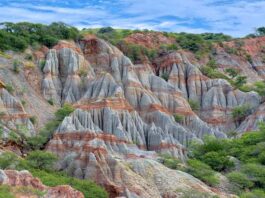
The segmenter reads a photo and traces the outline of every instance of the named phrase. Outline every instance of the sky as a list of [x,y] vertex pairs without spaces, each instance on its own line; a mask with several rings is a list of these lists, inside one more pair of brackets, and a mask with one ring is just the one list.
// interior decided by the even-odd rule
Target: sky
[[0,0],[0,22],[19,22],[23,21],[50,24],[48,23],[61,21],[79,28],[88,28],[105,27],[110,26],[115,28],[134,29],[147,29],[172,32],[180,32],[201,33],[206,32],[223,33],[238,37],[253,33],[257,27],[265,26],[265,0]]

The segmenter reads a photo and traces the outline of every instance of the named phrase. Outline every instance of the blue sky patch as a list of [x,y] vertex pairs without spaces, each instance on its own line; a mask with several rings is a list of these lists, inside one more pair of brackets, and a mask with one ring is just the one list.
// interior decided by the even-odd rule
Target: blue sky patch
[[198,33],[209,32],[213,32],[218,33],[222,32],[236,37],[245,35],[254,32],[257,27],[265,26],[265,0],[172,0],[115,0],[59,0],[0,0],[0,22],[8,21],[15,22],[25,21],[43,23],[48,24],[55,21],[61,21],[80,28],[111,26],[115,28],[144,29],[149,29],[165,31]]

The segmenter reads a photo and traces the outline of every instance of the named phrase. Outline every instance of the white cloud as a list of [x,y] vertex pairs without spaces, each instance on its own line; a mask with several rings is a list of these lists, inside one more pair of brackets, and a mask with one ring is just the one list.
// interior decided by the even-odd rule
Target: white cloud
[[[235,36],[242,36],[252,32],[255,27],[265,26],[265,0],[253,1],[255,0],[233,0],[229,1],[211,0],[127,0],[107,1],[102,0],[96,4],[89,0],[78,1],[78,3],[84,5],[83,7],[77,7],[71,6],[71,1],[65,1],[64,6],[52,6],[46,2],[51,2],[55,3],[60,1],[49,0],[45,1],[39,0],[32,3],[28,1],[17,1],[13,0],[13,4],[8,4],[0,7],[0,21],[11,21],[16,22],[21,21],[25,21],[45,23],[50,23],[56,21],[62,21],[78,27],[95,27],[110,26],[122,28],[145,29],[163,30],[180,32],[183,31],[196,33],[207,32],[221,32]],[[170,15],[172,18],[165,17]]]

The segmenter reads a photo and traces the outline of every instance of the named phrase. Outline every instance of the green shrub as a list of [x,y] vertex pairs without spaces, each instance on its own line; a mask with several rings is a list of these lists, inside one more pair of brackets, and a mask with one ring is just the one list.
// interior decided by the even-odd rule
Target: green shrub
[[203,163],[203,162],[197,160],[191,159],[187,161],[188,167],[185,171],[190,174],[206,183],[211,186],[214,186],[219,184],[219,180],[214,171],[208,165]]
[[18,157],[17,156],[17,155],[12,152],[5,152],[1,154],[0,157],[0,168],[3,169],[14,168],[18,165],[19,161]]
[[194,101],[196,100],[189,99],[188,102],[190,106],[193,111],[199,111],[200,109],[200,105],[199,101]]
[[228,75],[232,78],[234,78],[238,76],[239,72],[239,71],[233,68],[227,68],[226,67],[225,72],[229,74]]
[[67,116],[73,112],[74,110],[73,106],[69,104],[64,104],[63,107],[58,110],[55,114],[57,120],[61,121]]
[[237,76],[234,81],[233,84],[234,87],[238,89],[247,83],[247,77],[245,76]]
[[201,70],[202,74],[203,74],[208,77],[212,79],[220,78],[223,79],[229,80],[229,79],[226,75],[219,71],[208,66],[205,66],[201,68]]
[[169,77],[169,74],[168,73],[164,73],[161,75],[161,79],[162,78],[166,81],[168,81]]
[[232,113],[233,119],[239,122],[239,123],[245,119],[251,112],[251,107],[249,105],[245,104],[240,106],[235,107],[232,109]]
[[250,192],[246,192],[241,194],[240,197],[241,198],[263,198],[265,197],[265,193],[264,190],[260,189],[255,189]]
[[21,72],[20,71],[21,62],[16,59],[16,60],[13,61],[13,72],[17,73]]
[[25,159],[26,159],[27,164],[31,167],[36,169],[49,170],[53,169],[53,167],[57,160],[57,156],[56,156],[52,153],[49,152],[36,150],[29,153]]
[[44,68],[46,63],[46,60],[41,60],[39,64],[40,66],[41,71],[43,71]]
[[265,95],[265,82],[263,81],[257,81],[259,82],[255,82],[254,86],[255,86],[254,90],[261,96],[264,97]]
[[202,161],[210,166],[212,169],[220,172],[221,171],[227,170],[233,167],[234,165],[235,164],[231,161],[230,161],[229,157],[221,153],[216,152],[212,151],[210,152],[208,152],[204,155],[200,157],[201,161]]
[[48,99],[47,102],[51,105],[53,106],[54,104],[54,100],[52,99]]
[[235,54],[236,56],[237,53],[237,49],[233,48],[234,47],[225,46],[224,49],[228,54]]
[[180,162],[180,160],[169,155],[165,154],[161,155],[162,160],[162,164],[163,164],[167,167],[171,169],[178,169],[179,166],[178,166]]
[[80,191],[84,194],[85,198],[96,198],[94,197],[101,198],[107,198],[108,196],[107,192],[102,188],[95,184],[95,183],[88,180],[81,180],[71,177],[68,176],[62,172],[49,172],[42,170],[30,169],[32,170],[30,170],[33,175],[34,176],[40,178],[40,179],[43,183],[44,184],[48,186],[66,185],[70,185],[75,189],[76,189]]
[[11,83],[7,83],[5,89],[6,87],[6,89],[9,93],[13,93],[15,90],[12,84]]
[[259,164],[251,163],[252,164],[247,164],[242,167],[242,172],[245,173],[248,177],[250,181],[254,183],[256,187],[263,188],[265,188],[265,166]]
[[32,61],[33,59],[33,58],[32,54],[26,54],[25,57],[26,60]]
[[237,187],[242,190],[248,189],[252,187],[253,187],[254,183],[251,181],[249,179],[246,174],[239,172],[235,171],[230,173],[229,174],[228,172],[227,177],[231,183]]
[[247,54],[246,56],[246,60],[250,63],[252,64],[253,62],[251,55]]
[[55,114],[55,119],[47,123],[44,128],[40,130],[40,132],[37,136],[29,137],[27,138],[26,143],[27,143],[25,146],[32,150],[41,149],[42,149],[52,136],[52,135],[64,118],[74,111],[74,108],[69,104],[65,104],[63,107],[58,110],[57,111]]
[[35,116],[33,116],[29,118],[33,125],[35,125],[37,121],[37,117]]
[[175,122],[180,123],[182,123],[184,120],[184,116],[182,115],[175,114],[174,117]]

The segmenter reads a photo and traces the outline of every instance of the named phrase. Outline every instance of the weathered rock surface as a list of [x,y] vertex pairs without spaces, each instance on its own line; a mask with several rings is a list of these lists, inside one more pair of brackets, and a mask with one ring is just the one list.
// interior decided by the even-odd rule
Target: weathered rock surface
[[[48,187],[42,184],[40,180],[38,178],[34,178],[28,171],[2,170],[0,170],[0,185],[7,185],[11,187],[11,192],[13,191],[17,198],[29,197],[28,193],[16,192],[15,189],[21,187],[26,187],[31,188],[35,190],[42,191],[44,195],[43,198],[84,198],[83,194],[80,192],[67,185],[58,186],[54,187]],[[37,197],[37,195],[32,194],[34,195],[30,195],[30,197]]]
[[[11,81],[21,89],[22,85],[29,88],[27,96],[20,93],[10,94],[0,82],[0,100],[1,114],[0,120],[4,128],[5,135],[18,124],[26,125],[32,136],[36,130],[29,119],[33,114],[38,118],[39,123],[36,128],[44,125],[58,107],[66,103],[70,103],[75,107],[75,111],[63,120],[51,139],[46,148],[59,156],[60,160],[58,167],[73,176],[84,179],[89,178],[104,186],[112,197],[121,196],[132,198],[165,197],[181,197],[183,191],[193,190],[223,197],[231,196],[217,189],[212,189],[193,177],[182,172],[168,169],[156,161],[160,154],[169,154],[182,160],[186,158],[186,150],[191,141],[201,141],[205,135],[213,135],[219,138],[226,138],[226,132],[233,131],[240,133],[257,129],[258,121],[265,120],[263,115],[264,105],[259,95],[254,92],[242,92],[233,88],[228,81],[221,79],[210,79],[202,74],[200,70],[201,64],[187,52],[179,51],[160,55],[151,65],[147,63],[135,64],[119,50],[105,41],[92,36],[87,36],[77,43],[61,41],[52,49],[43,48],[35,52],[36,62],[40,64],[42,60],[46,60],[43,69],[26,70],[14,77],[10,70],[10,61],[0,59],[1,66],[0,77],[5,83]],[[263,64],[260,59],[263,39],[259,37],[257,41],[252,39],[246,40],[245,49],[253,58],[251,63],[238,55],[228,54],[223,47],[217,48],[214,58],[218,64],[220,72],[229,67],[234,67],[242,69],[242,74],[249,74],[248,81],[263,79]],[[138,35],[128,38],[128,42],[137,42],[149,48],[157,48],[163,43],[171,44],[171,40],[163,36],[150,33],[147,39],[142,35]],[[252,112],[242,123],[236,123],[232,117],[232,109],[241,105],[249,105]],[[192,110],[188,100],[197,102],[200,106],[199,110]],[[175,120],[175,115],[182,116],[183,120]],[[23,106],[20,99],[25,99],[28,104]],[[225,44],[233,46],[234,42]],[[53,107],[47,102],[54,103]]]

